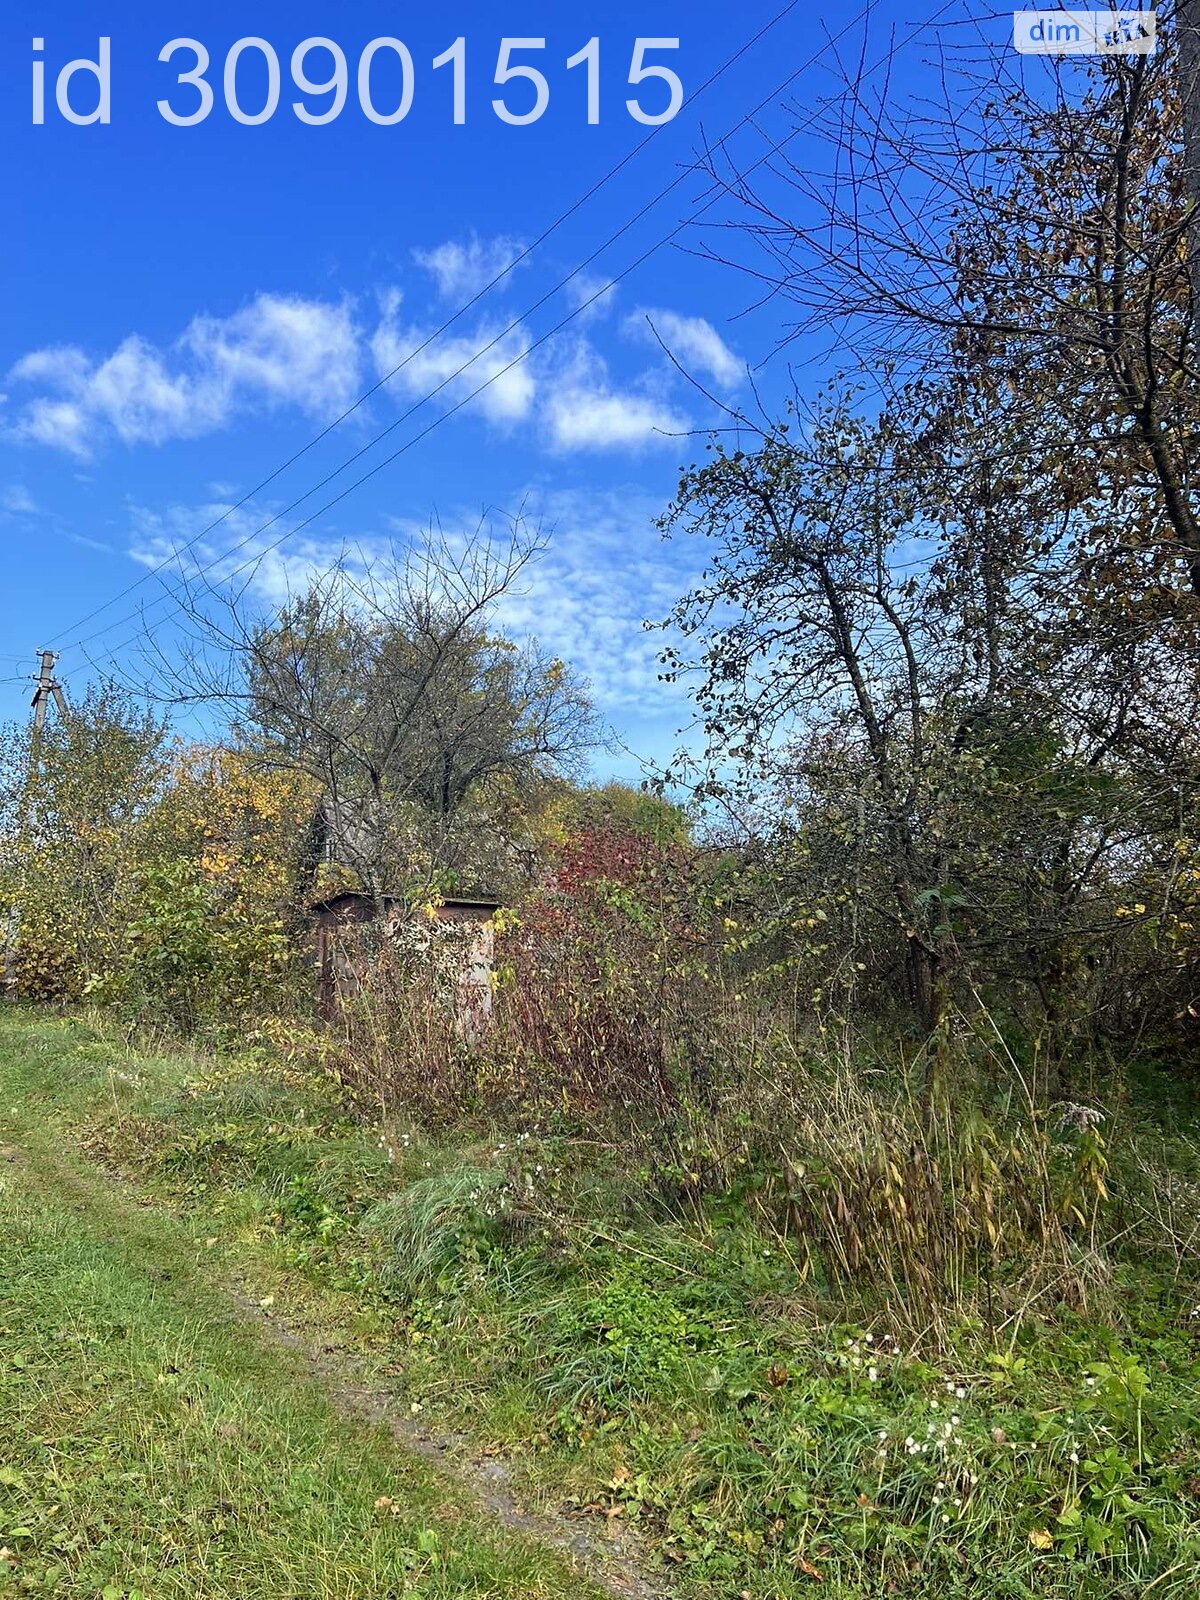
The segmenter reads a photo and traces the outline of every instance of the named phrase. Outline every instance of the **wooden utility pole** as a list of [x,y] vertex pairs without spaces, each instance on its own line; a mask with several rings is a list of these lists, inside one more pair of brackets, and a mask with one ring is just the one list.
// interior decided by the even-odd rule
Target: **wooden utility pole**
[[[54,703],[61,718],[67,717],[67,706],[63,690],[53,674],[58,657],[53,651],[39,651],[40,662],[35,692],[31,702],[33,710],[33,728],[30,744],[27,777],[19,824],[23,835],[29,826],[31,809],[36,803],[35,795],[42,735],[50,702]],[[15,996],[20,923],[19,905],[10,908],[3,932],[3,976],[0,982],[0,992]]]

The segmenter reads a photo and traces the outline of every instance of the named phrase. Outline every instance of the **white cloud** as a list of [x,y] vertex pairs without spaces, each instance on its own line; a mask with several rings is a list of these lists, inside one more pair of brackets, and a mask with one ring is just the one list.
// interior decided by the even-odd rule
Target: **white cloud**
[[19,360],[11,370],[10,377],[19,381],[42,382],[55,386],[68,387],[85,380],[90,364],[83,351],[73,346],[51,346],[32,352]]
[[626,319],[625,329],[644,342],[657,344],[659,340],[686,371],[691,370],[696,376],[710,378],[722,387],[733,388],[745,377],[745,365],[728,346],[714,327],[703,317],[682,315],[668,310],[638,310]]
[[126,444],[145,442],[160,444],[170,438],[192,436],[218,426],[226,414],[224,396],[216,385],[186,371],[170,372],[162,355],[137,336],[125,340],[119,348],[73,387],[83,410],[108,423]]
[[[610,717],[630,713],[675,725],[688,715],[685,695],[658,682],[664,634],[644,628],[645,621],[660,622],[697,575],[704,553],[689,541],[663,542],[655,523],[664,500],[631,483],[614,488],[561,491],[517,490],[506,498],[547,535],[547,550],[528,566],[495,611],[495,626],[516,640],[532,637],[588,677],[597,708]],[[352,538],[304,534],[268,549],[284,529],[282,524],[262,530],[274,507],[262,504],[233,508],[226,501],[130,510],[127,541],[130,556],[145,568],[168,563],[163,575],[170,588],[205,569],[206,586],[229,584],[231,594],[245,588],[255,604],[272,609],[301,593],[313,578],[341,564],[349,572],[358,595],[372,589],[371,567],[385,570],[428,543],[428,523],[416,516],[389,520],[387,533]],[[473,541],[479,522],[478,510],[452,509],[440,521],[439,537],[452,549]],[[197,539],[219,517],[219,526]]]
[[254,503],[238,506],[220,500],[196,505],[173,504],[159,510],[135,506],[129,509],[128,555],[141,566],[160,568],[169,587],[177,589],[180,578],[188,579],[203,575],[205,588],[229,584],[231,594],[245,588],[269,607],[277,607],[305,590],[314,578],[342,562],[361,579],[371,559],[381,554],[384,546],[377,540],[352,545],[319,536],[291,536],[272,549],[286,529],[287,522],[268,523],[277,508]]
[[[545,531],[549,548],[523,571],[512,591],[500,600],[492,619],[497,629],[519,642],[530,637],[574,667],[588,682],[593,703],[605,720],[625,730],[628,741],[666,761],[695,713],[684,686],[661,683],[660,652],[674,635],[643,624],[660,622],[698,577],[706,553],[692,540],[663,541],[655,524],[665,498],[633,482],[615,487],[560,490],[516,489],[504,499]],[[164,576],[175,589],[181,571],[189,575],[214,562],[207,582],[230,582],[230,593],[244,593],[244,614],[266,613],[298,595],[314,577],[340,564],[349,574],[351,604],[373,589],[372,568],[385,572],[428,543],[429,524],[417,516],[389,520],[389,532],[352,539],[306,534],[267,550],[282,528],[258,532],[273,508],[263,505],[238,508],[191,550],[178,555],[184,544],[229,507],[220,503],[131,511],[130,554],[146,567],[179,556]],[[457,507],[439,520],[439,536],[452,549],[473,539],[479,523],[479,510]],[[222,559],[221,552],[244,538],[243,549]],[[172,611],[160,606],[147,619],[169,618]],[[621,768],[637,775],[637,762],[630,756]],[[610,750],[601,764],[610,769],[617,756]],[[147,589],[147,601],[152,604],[157,590]],[[237,570],[257,558],[258,566]]]
[[688,430],[688,419],[657,398],[645,394],[616,392],[605,385],[567,381],[548,396],[544,409],[552,446],[561,451],[588,450],[636,450],[673,443],[673,436]]
[[623,450],[637,452],[649,447],[671,443],[671,436],[687,430],[689,421],[657,393],[646,387],[621,392],[610,383],[606,361],[589,339],[580,336],[566,350],[559,346],[559,362],[552,382],[548,382],[541,412],[544,434],[551,448],[557,452]]
[[631,485],[605,490],[558,491],[528,498],[528,515],[541,518],[550,536],[546,555],[530,569],[524,593],[505,596],[497,620],[513,636],[532,635],[588,677],[596,706],[609,715],[657,716],[674,723],[686,716],[686,699],[659,682],[664,634],[643,624],[662,620],[691,582],[703,553],[684,543],[664,543],[655,523],[664,502],[643,488]]
[[174,344],[163,351],[137,334],[127,337],[109,356],[96,360],[76,346],[54,347],[32,352],[16,363],[9,377],[15,382],[43,390],[22,405],[11,428],[14,435],[85,457],[110,434],[131,445],[198,436],[227,425],[238,412],[256,407],[291,406],[323,419],[346,407],[357,390],[360,363],[358,337],[349,304],[263,294],[228,318],[196,317]]
[[447,241],[431,249],[413,251],[414,260],[434,278],[440,295],[448,299],[473,297],[495,281],[507,275],[525,248],[523,241],[504,235],[485,240],[473,232],[465,242]]
[[[659,683],[659,656],[667,636],[643,624],[661,621],[697,576],[704,552],[689,541],[664,542],[655,523],[665,501],[640,485],[547,492],[533,488],[508,495],[508,504],[521,505],[528,523],[541,526],[548,548],[523,570],[513,589],[501,598],[493,618],[499,631],[516,640],[532,637],[588,678],[595,705],[608,716],[634,712],[639,719],[654,718],[673,728],[687,716],[686,696]],[[453,548],[459,537],[465,545],[478,517],[462,510],[443,519],[442,530]],[[401,546],[420,545],[426,530],[416,518],[403,518],[390,524]]]
[[40,509],[29,490],[23,484],[10,484],[0,494],[0,510],[11,515],[37,515]]
[[[198,437],[227,427],[239,416],[289,407],[324,422],[353,405],[369,367],[388,380],[390,395],[400,406],[444,388],[444,402],[466,402],[494,424],[512,427],[526,420],[538,424],[536,442],[555,452],[643,450],[688,430],[690,420],[665,393],[671,376],[661,367],[632,384],[616,385],[589,336],[558,336],[531,361],[532,334],[491,317],[464,331],[432,336],[429,314],[404,316],[398,290],[381,296],[381,316],[373,332],[356,321],[352,302],[263,293],[230,316],[197,315],[172,344],[161,347],[135,332],[102,357],[70,344],[31,351],[9,373],[20,399],[8,408],[0,434],[60,449],[83,461],[113,438],[129,446]],[[655,316],[682,356],[723,382],[733,381],[739,369],[735,356],[706,321],[658,311]],[[469,243],[428,252],[431,273],[445,285],[493,268],[492,255],[510,260],[515,240]],[[581,275],[572,287],[576,302],[601,289],[600,308],[611,298],[602,281]]]
[[67,451],[80,457],[87,457],[90,453],[90,422],[83,409],[73,402],[37,399],[27,406],[14,431],[17,437]]
[[617,283],[599,275],[593,275],[582,271],[576,273],[567,283],[566,292],[581,321],[585,323],[598,320],[608,313],[615,302],[618,289]]
[[506,333],[504,324],[483,324],[467,335],[442,335],[426,345],[430,333],[418,325],[403,325],[398,318],[399,296],[391,296],[385,303],[384,316],[372,340],[372,353],[380,377],[401,368],[389,382],[389,390],[417,398],[446,383],[440,402],[459,401],[485,385],[474,404],[494,423],[513,424],[528,415],[536,393],[536,379],[524,355],[531,340],[520,327]]
[[290,402],[317,416],[345,409],[357,392],[359,360],[358,335],[348,304],[262,294],[248,306],[227,319],[195,318],[184,338],[200,366],[218,375],[232,390],[261,395],[281,403]]

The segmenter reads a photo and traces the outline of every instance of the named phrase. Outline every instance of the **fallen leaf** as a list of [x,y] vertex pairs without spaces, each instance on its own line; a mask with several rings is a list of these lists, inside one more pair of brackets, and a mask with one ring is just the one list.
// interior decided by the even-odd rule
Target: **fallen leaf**
[[1053,1538],[1049,1531],[1042,1529],[1031,1531],[1028,1536],[1029,1544],[1041,1552],[1053,1548]]
[[799,1571],[819,1582],[824,1581],[822,1572],[814,1565],[800,1552],[796,1552],[789,1559],[789,1563]]

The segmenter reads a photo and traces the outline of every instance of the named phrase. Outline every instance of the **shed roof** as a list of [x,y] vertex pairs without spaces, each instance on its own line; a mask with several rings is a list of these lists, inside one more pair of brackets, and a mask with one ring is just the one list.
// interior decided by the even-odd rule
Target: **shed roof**
[[[315,902],[311,902],[308,909],[315,913],[333,910],[339,906],[349,903],[374,902],[375,897],[362,891],[344,890]],[[396,904],[399,897],[385,895],[383,899],[385,904]]]
[[[314,913],[336,910],[340,906],[350,903],[374,903],[376,897],[361,891],[346,890],[311,904],[308,909]],[[494,912],[500,908],[501,902],[490,898],[470,898],[446,897],[440,903],[443,907]],[[380,897],[385,905],[390,906],[404,903],[402,897],[390,895]]]

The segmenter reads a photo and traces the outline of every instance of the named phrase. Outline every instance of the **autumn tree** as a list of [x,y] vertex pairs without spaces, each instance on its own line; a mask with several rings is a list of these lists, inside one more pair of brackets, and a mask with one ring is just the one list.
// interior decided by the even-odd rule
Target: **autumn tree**
[[9,912],[14,951],[9,961],[20,993],[40,998],[76,997],[115,962],[139,887],[141,823],[160,795],[169,768],[166,724],[117,685],[96,686],[60,720],[50,720],[40,735],[28,727],[9,728],[0,742],[0,896]]
[[308,933],[303,911],[305,879],[304,842],[317,786],[302,774],[265,769],[242,753],[217,745],[192,745],[174,750],[169,772],[155,804],[140,818],[138,830],[139,893],[124,928],[124,949],[100,991],[105,999],[170,1020],[183,1029],[235,1023],[308,1000]]
[[796,308],[792,338],[837,330],[842,348],[856,352],[884,391],[920,372],[965,385],[1003,383],[1028,411],[1025,450],[1015,469],[1102,500],[1077,554],[1094,571],[1107,566],[1159,615],[1181,606],[1183,591],[1200,596],[1200,528],[1196,468],[1200,391],[1191,273],[1195,232],[1187,185],[1178,31],[1170,9],[1161,10],[1157,52],[1027,61],[1003,45],[956,57],[921,102],[894,98],[862,76],[847,83],[826,122],[830,168],[776,158],[738,172],[712,167],[733,202],[720,243],[710,242],[709,254],[735,263]]
[[705,538],[707,579],[680,603],[671,621],[684,642],[668,650],[668,672],[693,680],[708,743],[707,794],[748,783],[767,795],[768,839],[758,855],[826,995],[836,972],[866,972],[873,996],[901,984],[926,1032],[936,1032],[948,1000],[986,992],[1028,995],[1058,1058],[1084,1003],[1093,957],[1124,931],[1113,919],[1133,864],[1164,856],[1180,811],[1196,794],[1196,674],[1178,640],[1136,628],[1062,575],[1093,505],[1012,469],[1026,415],[1004,389],[947,392],[924,381],[906,387],[902,404],[870,419],[854,394],[838,395],[763,432],[754,449],[715,444],[709,460],[686,474],[664,527]]
[[409,878],[448,872],[473,875],[471,844],[495,809],[511,810],[550,776],[573,772],[594,740],[594,724],[583,687],[568,667],[531,641],[519,645],[501,636],[497,612],[541,547],[540,536],[517,519],[500,534],[482,526],[465,542],[435,537],[428,546],[374,567],[365,581],[338,567],[312,580],[304,593],[271,617],[248,619],[234,602],[204,611],[202,624],[217,650],[191,659],[183,697],[216,701],[228,709],[248,752],[267,766],[303,773],[319,785],[321,798],[315,825],[318,850],[373,894],[396,893]]

